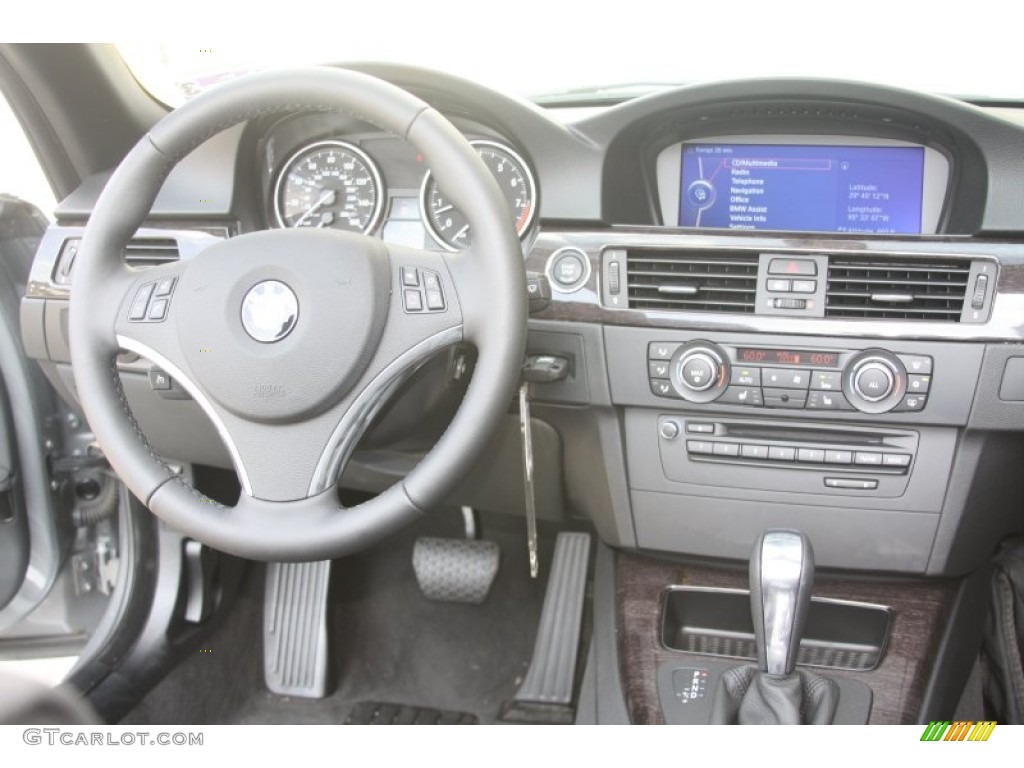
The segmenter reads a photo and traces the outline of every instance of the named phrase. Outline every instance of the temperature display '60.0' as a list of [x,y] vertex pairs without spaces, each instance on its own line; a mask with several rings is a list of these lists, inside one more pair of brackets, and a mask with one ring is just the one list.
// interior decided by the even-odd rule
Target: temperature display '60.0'
[[762,365],[808,366],[827,368],[834,368],[839,367],[839,353],[811,350],[794,350],[763,348],[737,348],[737,360],[742,363]]

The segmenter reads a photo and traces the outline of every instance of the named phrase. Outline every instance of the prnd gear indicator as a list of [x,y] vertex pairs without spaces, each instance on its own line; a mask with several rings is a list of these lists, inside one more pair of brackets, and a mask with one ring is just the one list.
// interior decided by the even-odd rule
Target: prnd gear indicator
[[673,671],[673,692],[680,703],[685,705],[705,697],[707,692],[708,670],[696,668],[678,668]]

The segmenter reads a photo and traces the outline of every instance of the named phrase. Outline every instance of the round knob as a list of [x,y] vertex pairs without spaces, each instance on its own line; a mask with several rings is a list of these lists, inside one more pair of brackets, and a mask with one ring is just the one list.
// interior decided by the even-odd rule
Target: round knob
[[897,356],[884,349],[870,349],[858,354],[849,362],[844,371],[842,381],[843,392],[850,403],[858,410],[866,413],[879,414],[890,411],[899,404],[906,390],[907,375],[904,366]]
[[894,373],[890,367],[879,359],[866,361],[858,367],[853,379],[853,385],[856,392],[868,402],[877,402],[886,398],[892,393],[895,381]]
[[669,377],[673,388],[678,396],[691,402],[706,403],[717,399],[726,389],[729,377],[728,359],[724,352],[711,342],[695,341],[687,344],[677,350],[670,362]]
[[661,437],[667,440],[674,440],[679,434],[680,428],[677,422],[669,420],[662,423],[659,430]]
[[705,352],[695,351],[683,357],[680,363],[680,379],[683,385],[694,391],[699,392],[707,390],[717,381],[720,368],[718,362]]

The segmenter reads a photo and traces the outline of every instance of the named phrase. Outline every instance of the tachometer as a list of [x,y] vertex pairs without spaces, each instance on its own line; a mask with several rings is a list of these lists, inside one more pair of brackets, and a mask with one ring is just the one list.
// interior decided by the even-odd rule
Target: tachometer
[[[507,146],[489,140],[472,140],[471,144],[476,147],[482,160],[495,177],[508,202],[517,232],[521,237],[529,230],[536,213],[536,188],[532,174],[524,159]],[[468,221],[452,204],[434,180],[429,170],[424,178],[421,190],[421,212],[428,229],[436,241],[448,250],[456,251],[468,247],[471,242],[471,235]]]
[[341,141],[323,141],[303,148],[290,158],[279,175],[275,189],[275,206],[278,222],[283,227],[328,227],[362,233],[370,232],[379,221],[383,208],[384,191],[379,171],[369,156],[355,145]]

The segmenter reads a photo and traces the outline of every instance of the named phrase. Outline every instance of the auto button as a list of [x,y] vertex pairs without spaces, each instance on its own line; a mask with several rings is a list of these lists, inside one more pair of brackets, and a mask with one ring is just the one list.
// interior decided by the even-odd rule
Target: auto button
[[761,385],[761,369],[757,368],[741,367],[737,367],[732,368],[731,384],[742,386],[751,386],[756,387]]

